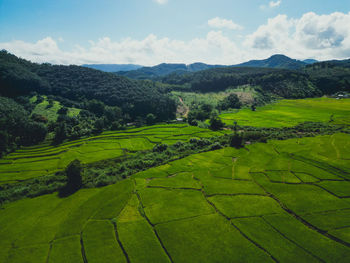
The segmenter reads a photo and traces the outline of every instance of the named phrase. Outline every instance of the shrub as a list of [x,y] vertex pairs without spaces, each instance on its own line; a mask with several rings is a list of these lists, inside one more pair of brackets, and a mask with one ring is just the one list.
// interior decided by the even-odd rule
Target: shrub
[[239,148],[243,147],[243,137],[241,133],[234,133],[230,138],[229,143],[231,147]]
[[153,152],[164,152],[168,147],[168,145],[166,144],[157,144],[157,145],[153,147]]

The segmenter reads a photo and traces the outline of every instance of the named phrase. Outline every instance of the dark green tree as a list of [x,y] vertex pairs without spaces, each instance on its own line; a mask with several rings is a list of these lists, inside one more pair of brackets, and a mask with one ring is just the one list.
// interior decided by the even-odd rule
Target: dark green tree
[[222,129],[225,125],[222,121],[217,115],[213,114],[210,119],[209,121],[210,125],[209,128],[212,130],[218,130]]
[[238,96],[235,94],[233,93],[231,94],[218,103],[218,109],[221,110],[227,110],[231,108],[237,108],[237,109],[241,107],[241,102],[239,100]]
[[64,141],[67,137],[67,128],[65,123],[61,121],[55,129],[55,135],[53,141],[54,144],[58,144]]
[[146,123],[147,125],[151,125],[155,124],[156,118],[154,114],[150,113],[148,115],[147,113],[146,119]]
[[65,170],[65,174],[67,178],[66,186],[62,188],[59,193],[61,197],[67,196],[75,192],[81,188],[82,184],[82,174],[81,176],[82,171],[82,167],[80,161],[77,159],[75,159],[67,166]]

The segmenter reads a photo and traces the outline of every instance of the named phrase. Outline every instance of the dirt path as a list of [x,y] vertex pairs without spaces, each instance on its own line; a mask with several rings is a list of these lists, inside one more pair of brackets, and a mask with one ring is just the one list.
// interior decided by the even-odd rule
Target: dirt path
[[179,106],[177,110],[178,113],[184,117],[188,117],[187,116],[189,112],[189,107],[184,104],[186,103],[184,103],[182,98],[180,97],[179,96],[179,100],[182,106]]

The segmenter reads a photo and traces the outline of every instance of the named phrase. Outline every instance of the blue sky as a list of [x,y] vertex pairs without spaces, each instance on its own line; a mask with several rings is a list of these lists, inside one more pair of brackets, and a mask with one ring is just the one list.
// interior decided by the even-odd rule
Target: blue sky
[[63,64],[100,63],[133,63],[149,65],[165,62],[182,62],[189,63],[197,61],[212,63],[232,64],[255,58],[262,58],[275,53],[286,53],[290,56],[301,59],[310,57],[322,60],[332,58],[345,58],[350,56],[350,30],[345,28],[344,23],[350,22],[350,0],[306,0],[282,0],[266,1],[248,0],[244,1],[228,0],[91,0],[0,0],[0,48],[5,48],[19,56],[35,61]]

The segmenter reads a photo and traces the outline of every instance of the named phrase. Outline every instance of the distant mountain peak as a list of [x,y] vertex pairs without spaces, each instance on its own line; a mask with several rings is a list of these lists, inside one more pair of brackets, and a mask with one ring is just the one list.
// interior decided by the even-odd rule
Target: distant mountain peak
[[293,69],[299,69],[305,66],[306,64],[307,63],[294,59],[282,54],[276,54],[266,59],[260,60],[253,60],[243,63],[234,66],[237,67],[257,67],[272,68]]

